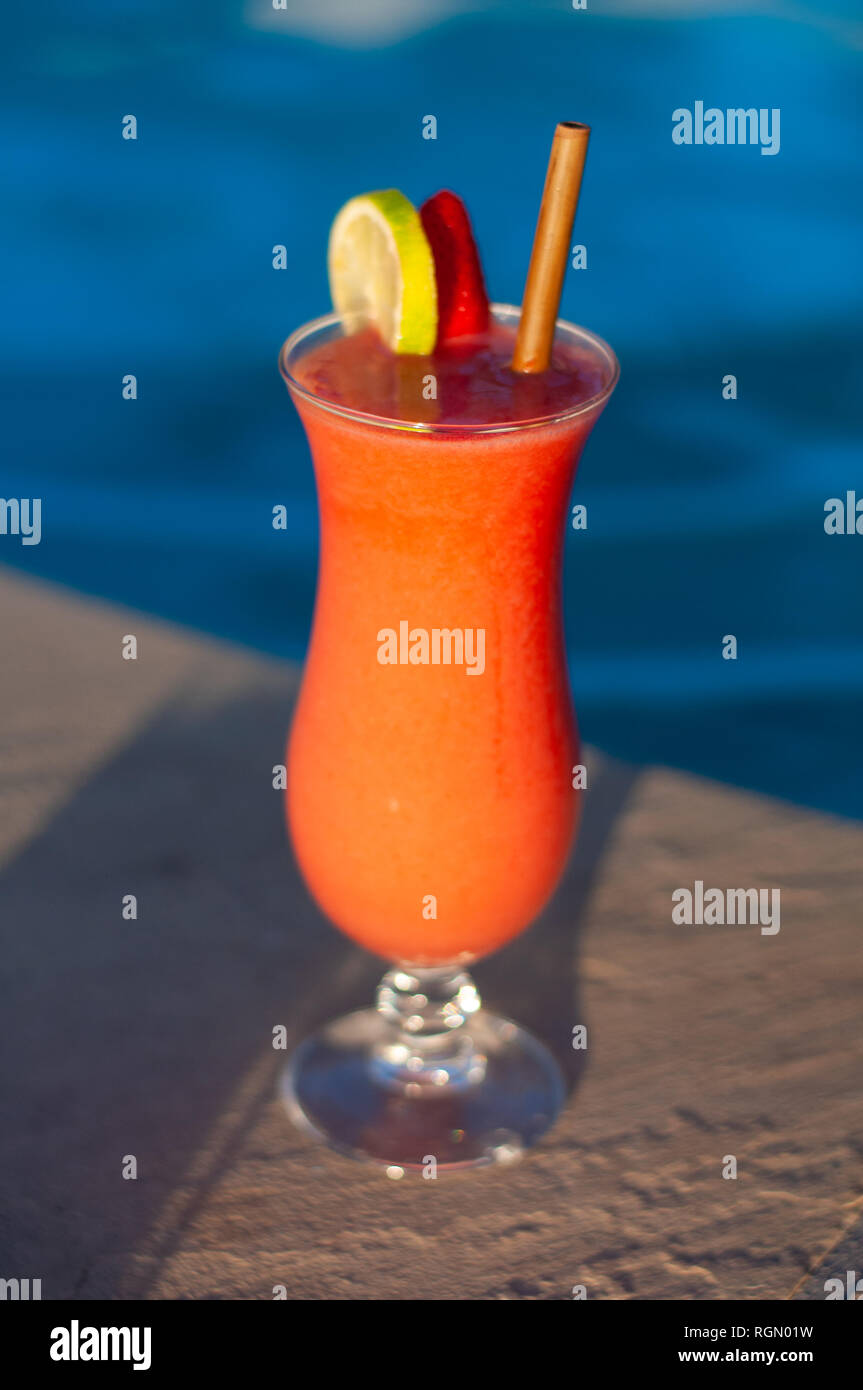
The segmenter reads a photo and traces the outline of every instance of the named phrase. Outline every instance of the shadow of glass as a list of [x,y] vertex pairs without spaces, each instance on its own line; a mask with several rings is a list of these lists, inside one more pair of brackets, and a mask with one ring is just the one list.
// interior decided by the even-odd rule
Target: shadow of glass
[[[382,965],[325,924],[306,892],[286,843],[281,794],[272,787],[272,766],[281,761],[292,696],[282,668],[274,667],[233,697],[213,697],[200,682],[179,695],[61,808],[0,878],[5,920],[17,924],[2,964],[7,985],[2,1030],[15,1071],[2,1105],[5,1201],[20,1214],[5,1251],[8,1268],[39,1271],[47,1298],[143,1297],[268,1104],[285,1054],[272,1048],[274,1027],[285,1025],[289,1048],[322,1020],[369,1003]],[[602,759],[585,805],[579,845],[559,892],[534,929],[478,968],[489,1004],[528,1025],[552,1047],[573,1087],[582,1055],[571,1049],[572,1024],[583,1021],[576,985],[577,936],[610,831],[637,773]],[[120,904],[128,893],[137,896],[137,920],[124,920]],[[286,1158],[305,1143],[285,1122]],[[137,1160],[137,1182],[122,1178],[129,1155]]]

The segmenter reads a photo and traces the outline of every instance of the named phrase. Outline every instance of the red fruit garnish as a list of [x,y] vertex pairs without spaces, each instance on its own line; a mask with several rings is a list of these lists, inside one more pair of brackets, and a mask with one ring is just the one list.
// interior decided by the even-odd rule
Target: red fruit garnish
[[420,208],[420,217],[434,257],[438,299],[438,346],[461,337],[483,333],[489,328],[489,302],[485,287],[479,255],[466,209],[461,199],[451,191],[443,190],[427,200]]

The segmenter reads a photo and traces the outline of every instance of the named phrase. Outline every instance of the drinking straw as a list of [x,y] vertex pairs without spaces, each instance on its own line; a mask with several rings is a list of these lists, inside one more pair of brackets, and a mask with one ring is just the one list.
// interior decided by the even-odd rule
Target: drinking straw
[[511,366],[514,371],[525,373],[542,372],[548,368],[564,277],[569,256],[571,235],[580,189],[590,132],[590,126],[575,122],[559,122],[555,129],[526,282],[516,344]]

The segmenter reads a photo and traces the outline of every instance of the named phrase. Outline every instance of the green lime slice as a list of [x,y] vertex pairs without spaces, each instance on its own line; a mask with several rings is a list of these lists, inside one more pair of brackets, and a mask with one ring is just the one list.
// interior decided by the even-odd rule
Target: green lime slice
[[329,238],[328,265],[331,294],[336,312],[359,323],[373,323],[388,346],[399,354],[428,354],[433,350],[437,335],[437,296],[434,259],[417,210],[401,192],[391,189],[359,195],[346,203],[334,219]]

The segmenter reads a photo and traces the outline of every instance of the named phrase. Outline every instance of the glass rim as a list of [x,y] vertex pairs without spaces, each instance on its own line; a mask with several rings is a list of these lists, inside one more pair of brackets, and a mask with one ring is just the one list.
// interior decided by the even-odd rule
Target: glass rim
[[[300,325],[286,340],[279,353],[279,370],[290,392],[332,414],[381,428],[441,435],[474,435],[509,433],[567,422],[595,411],[605,403],[616,385],[620,374],[619,362],[613,350],[605,340],[587,329],[560,318],[555,322],[555,336],[561,331],[598,351],[609,368],[608,378],[601,390],[588,399],[564,410],[521,420],[489,423],[481,422],[453,422],[449,423],[397,420],[333,402],[302,385],[291,372],[288,362],[300,346],[315,334],[343,323],[343,315],[333,312]],[[495,303],[490,306],[495,317],[506,321],[520,318],[520,306]]]

